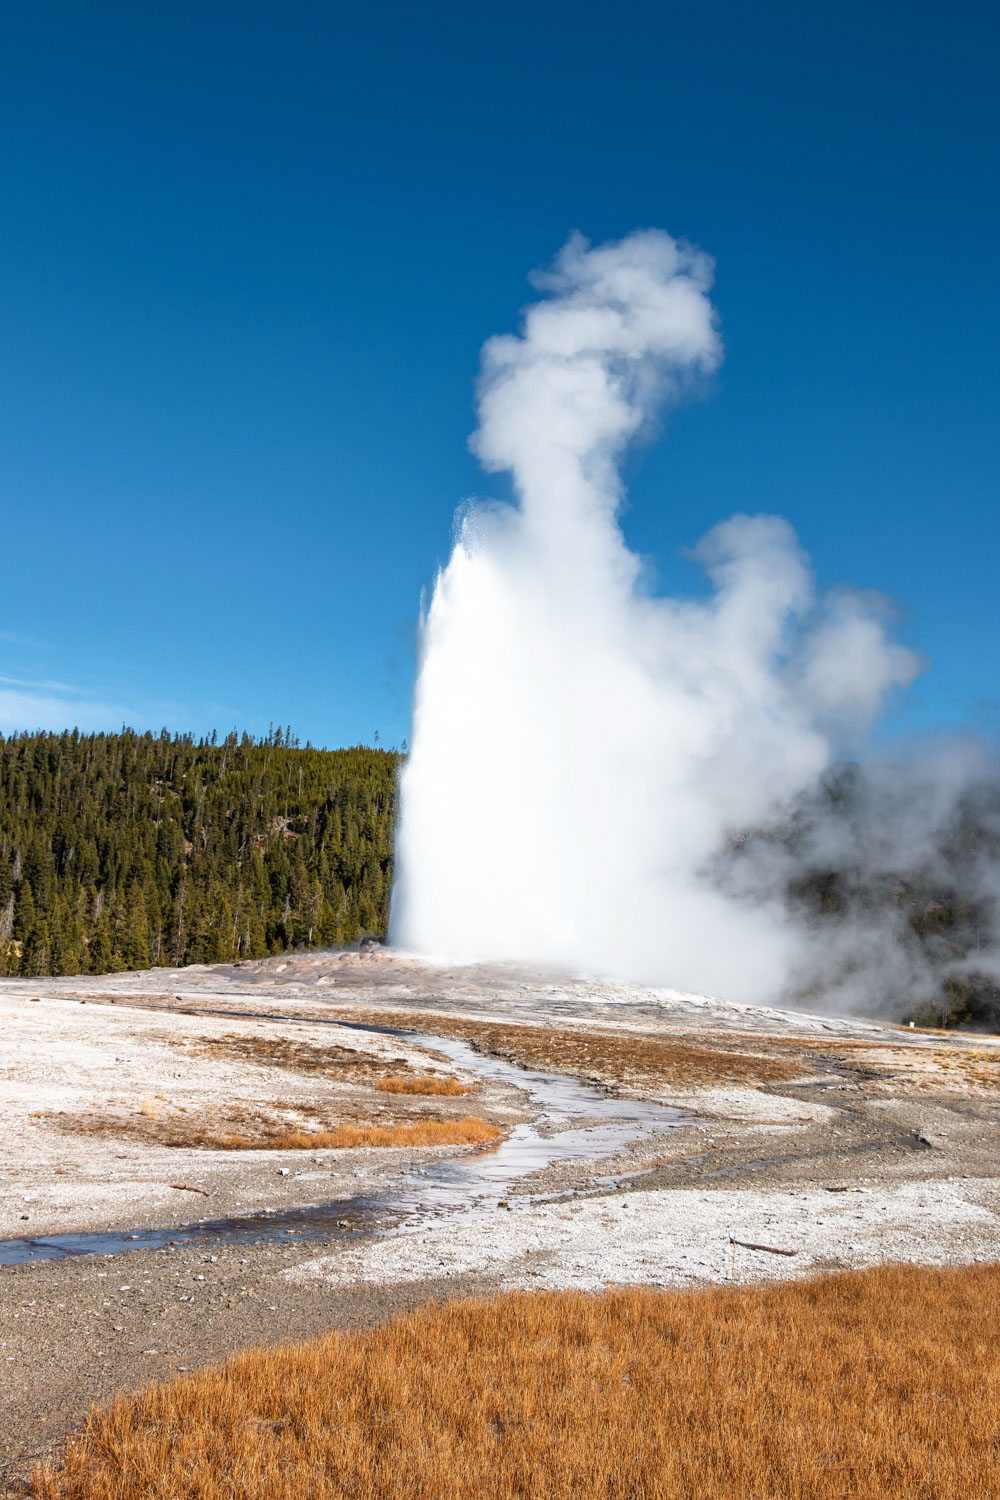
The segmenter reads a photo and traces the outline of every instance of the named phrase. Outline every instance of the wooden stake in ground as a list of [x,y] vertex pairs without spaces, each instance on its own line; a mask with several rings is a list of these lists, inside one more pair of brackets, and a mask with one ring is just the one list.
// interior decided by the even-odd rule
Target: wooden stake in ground
[[781,1248],[750,1242],[741,1241],[730,1236],[730,1243],[733,1247],[737,1246],[753,1250],[786,1256],[796,1256],[799,1252],[797,1248]]

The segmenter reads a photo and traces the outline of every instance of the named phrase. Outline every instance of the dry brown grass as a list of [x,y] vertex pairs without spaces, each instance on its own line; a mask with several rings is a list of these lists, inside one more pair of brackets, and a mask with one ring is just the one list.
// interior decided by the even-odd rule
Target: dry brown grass
[[[394,1101],[378,1122],[370,1122],[370,1101],[337,1101],[337,1121],[331,1122],[329,1105],[308,1100],[276,1100],[271,1107],[242,1104],[191,1111],[179,1103],[154,1107],[148,1094],[138,1112],[125,1115],[114,1113],[72,1113],[37,1110],[30,1117],[54,1126],[70,1136],[120,1136],[140,1145],[163,1146],[180,1151],[300,1151],[357,1146],[458,1146],[501,1140],[502,1130],[475,1116],[450,1119],[427,1115],[403,1098],[401,1114]],[[345,1119],[345,1109],[357,1112]]]
[[[762,1037],[749,1040],[719,1034],[711,1047],[685,1041],[632,1033],[483,1022],[423,1011],[365,1010],[351,1006],[345,1017],[355,1022],[463,1038],[478,1050],[500,1056],[519,1065],[583,1074],[605,1085],[642,1089],[668,1084],[698,1086],[779,1084],[811,1072],[808,1061],[773,1055],[783,1039]],[[229,1034],[221,1038],[201,1038],[186,1044],[194,1055],[220,1056],[342,1077],[353,1068],[372,1076],[407,1072],[410,1066],[403,1060],[383,1060],[341,1047],[314,1047],[291,1039]],[[328,1023],[338,1015],[328,1010],[299,1014],[299,1019]],[[143,1009],[176,1009],[152,1003],[160,997],[142,997]],[[192,1005],[179,1013],[210,1015],[209,1007]]]
[[188,1110],[178,1105],[164,1106],[163,1110],[151,1112],[142,1107],[136,1114],[40,1112],[34,1116],[71,1135],[122,1137],[132,1143],[182,1150],[228,1150],[266,1149],[280,1133],[298,1125],[303,1117],[317,1112],[302,1101],[286,1113],[240,1105],[202,1110]]
[[604,1083],[642,1089],[666,1084],[699,1086],[781,1083],[807,1074],[811,1069],[803,1062],[760,1055],[756,1047],[740,1041],[729,1047],[710,1048],[681,1041],[624,1032],[583,1030],[485,1022],[417,1012],[373,1012],[356,1018],[406,1030],[460,1037],[477,1050],[499,1056],[517,1065],[578,1074]]
[[390,1076],[379,1080],[376,1085],[377,1091],[400,1095],[421,1095],[458,1096],[467,1094],[470,1090],[456,1079],[449,1077],[423,1077],[415,1076],[410,1078]]
[[384,1125],[359,1126],[347,1124],[328,1130],[294,1130],[275,1137],[268,1143],[277,1149],[353,1148],[366,1146],[389,1147],[413,1147],[495,1143],[503,1136],[500,1128],[474,1116],[453,1120],[421,1119]]
[[130,1007],[139,1006],[146,1008],[161,1007],[176,1001],[180,998],[174,994],[162,993],[146,993],[136,994],[127,992],[65,991],[63,996],[53,996],[45,998],[62,998],[81,1001],[120,1003]]
[[892,1094],[915,1091],[950,1092],[978,1095],[1000,1091],[1000,1049],[952,1046],[935,1048],[856,1040],[783,1039],[771,1038],[768,1042],[778,1055],[783,1051],[794,1051],[806,1058],[818,1056],[835,1067],[861,1074],[872,1093]]
[[[439,1119],[422,1116],[376,1123],[340,1122],[326,1126],[303,1126],[300,1121],[239,1107],[203,1116],[185,1114],[181,1117],[166,1118],[143,1111],[131,1117],[76,1115],[35,1115],[49,1120],[68,1133],[88,1135],[117,1135],[146,1144],[179,1149],[206,1149],[223,1151],[346,1149],[364,1146],[407,1147],[459,1145],[496,1142],[502,1137],[502,1129],[475,1116],[453,1119]],[[324,1113],[298,1102],[293,1108],[296,1115]]]
[[604,1294],[511,1294],[492,1301],[433,1306],[368,1332],[340,1334],[290,1348],[251,1351],[225,1364],[115,1401],[69,1442],[62,1471],[43,1468],[32,1479],[34,1500],[443,1500],[768,1500],[976,1500],[1000,1493],[1000,1268],[981,1266],[954,1271],[893,1267],[760,1288],[673,1294],[640,1289]]
[[992,1050],[975,1050],[941,1049],[932,1054],[935,1065],[949,1079],[955,1078],[978,1091],[991,1092],[1000,1088],[1000,1052]]
[[171,1044],[183,1049],[189,1056],[279,1068],[300,1073],[316,1074],[338,1081],[354,1082],[409,1072],[411,1066],[405,1059],[384,1059],[362,1050],[338,1045],[313,1045],[278,1034],[274,1035],[229,1032],[217,1037],[188,1038]]

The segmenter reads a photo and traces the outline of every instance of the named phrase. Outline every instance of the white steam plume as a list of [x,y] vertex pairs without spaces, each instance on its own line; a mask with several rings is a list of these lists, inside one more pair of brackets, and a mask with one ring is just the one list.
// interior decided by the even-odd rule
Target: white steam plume
[[709,258],[661,232],[649,231],[594,248],[575,236],[537,284],[547,296],[526,310],[521,335],[493,338],[484,348],[474,449],[487,470],[510,470],[519,504],[470,507],[423,622],[412,748],[403,778],[391,938],[405,948],[453,958],[530,960],[748,999],[775,998],[802,962],[804,936],[775,880],[752,893],[745,882],[720,882],[712,868],[735,835],[773,823],[818,782],[848,739],[863,737],[892,686],[909,682],[918,668],[913,654],[888,639],[882,600],[848,590],[817,599],[810,567],[789,524],[774,516],[737,515],[711,530],[693,553],[710,578],[712,593],[696,601],[652,597],[618,527],[621,461],[627,444],[720,362]]

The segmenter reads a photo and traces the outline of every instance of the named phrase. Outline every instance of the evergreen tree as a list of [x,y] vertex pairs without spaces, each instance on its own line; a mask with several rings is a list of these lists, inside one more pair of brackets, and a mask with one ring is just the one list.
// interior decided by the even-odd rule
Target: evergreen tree
[[299,946],[355,942],[365,931],[385,932],[392,878],[392,848],[399,755],[365,746],[330,752],[301,747],[291,729],[283,726],[259,741],[234,734],[197,741],[186,735],[120,733],[115,735],[27,734],[0,739],[0,974],[101,973],[130,968],[259,957]]

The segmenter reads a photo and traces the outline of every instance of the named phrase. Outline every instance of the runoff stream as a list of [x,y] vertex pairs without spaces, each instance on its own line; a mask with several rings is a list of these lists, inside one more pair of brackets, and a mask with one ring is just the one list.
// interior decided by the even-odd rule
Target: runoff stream
[[[633,1144],[692,1122],[681,1110],[656,1103],[612,1098],[582,1079],[518,1067],[499,1058],[479,1053],[462,1040],[406,1030],[338,1022],[345,1029],[392,1036],[444,1055],[455,1065],[485,1079],[515,1086],[539,1110],[535,1120],[516,1126],[498,1147],[427,1165],[402,1174],[398,1184],[377,1195],[351,1197],[301,1208],[261,1212],[245,1217],[201,1219],[180,1228],[70,1234],[0,1241],[0,1266],[94,1254],[109,1255],[181,1245],[288,1243],[290,1238],[328,1241],[382,1233],[411,1232],[423,1222],[442,1215],[495,1210],[518,1180],[554,1164],[614,1157]],[[630,1174],[595,1179],[599,1189],[618,1186]]]

